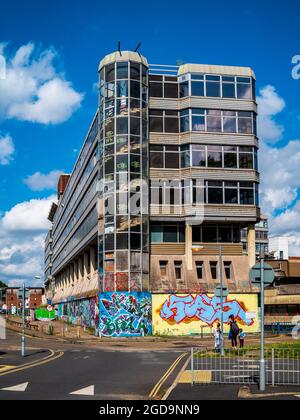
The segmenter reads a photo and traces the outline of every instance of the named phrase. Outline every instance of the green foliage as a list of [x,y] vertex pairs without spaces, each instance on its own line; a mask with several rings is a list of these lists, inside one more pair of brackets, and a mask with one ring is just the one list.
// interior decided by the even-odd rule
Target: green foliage
[[7,288],[8,286],[4,283],[1,281],[0,282],[0,289],[3,288]]

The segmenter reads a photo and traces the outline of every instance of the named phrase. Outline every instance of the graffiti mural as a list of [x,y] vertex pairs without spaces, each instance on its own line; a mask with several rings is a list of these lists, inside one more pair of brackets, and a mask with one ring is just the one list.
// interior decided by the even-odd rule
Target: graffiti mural
[[100,314],[99,329],[102,336],[109,337],[127,337],[150,336],[152,335],[152,317],[151,313],[152,303],[151,294],[146,292],[134,292],[130,293],[126,292],[109,292],[99,294],[100,310]]
[[[221,319],[221,299],[209,294],[196,294],[194,295],[153,295],[153,329],[154,334],[165,335],[178,335],[199,334],[203,330],[208,334],[212,326]],[[223,300],[223,318],[225,324],[229,324],[229,318],[232,314],[245,331],[258,332],[258,298],[256,294],[242,294],[240,295],[231,295]]]
[[57,314],[58,318],[62,319],[66,322],[68,322],[74,325],[78,325],[90,327],[92,328],[98,325],[99,321],[99,310],[97,298],[94,298],[70,302],[59,304],[57,306]]

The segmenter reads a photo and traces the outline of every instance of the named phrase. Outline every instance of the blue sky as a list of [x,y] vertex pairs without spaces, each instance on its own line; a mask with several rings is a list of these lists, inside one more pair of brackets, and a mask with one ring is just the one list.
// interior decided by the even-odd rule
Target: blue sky
[[[141,52],[152,63],[174,64],[178,61],[230,65],[250,66],[255,70],[259,89],[266,88],[261,97],[261,106],[265,117],[261,122],[262,138],[271,123],[275,133],[271,140],[266,134],[262,151],[269,157],[263,160],[262,171],[269,180],[265,182],[262,199],[264,209],[273,215],[274,233],[292,236],[296,250],[300,243],[299,235],[300,229],[290,220],[300,215],[299,192],[300,181],[290,182],[296,175],[300,148],[298,142],[290,144],[291,140],[300,139],[300,80],[294,80],[291,76],[293,56],[300,55],[300,40],[299,29],[300,5],[298,1],[267,0],[244,3],[237,1],[152,1],[147,8],[144,2],[137,1],[125,2],[118,1],[111,2],[66,0],[20,1],[15,0],[1,5],[0,26],[0,43],[10,70],[17,51],[22,47],[30,45],[27,62],[23,62],[23,67],[33,73],[32,62],[48,54],[47,67],[52,69],[52,74],[37,82],[39,88],[53,79],[59,80],[57,88],[66,101],[65,106],[66,115],[59,121],[57,114],[45,119],[41,112],[49,112],[47,105],[42,111],[30,107],[36,100],[37,90],[24,100],[29,109],[24,111],[21,101],[3,88],[4,81],[0,80],[0,140],[6,137],[6,150],[9,155],[0,165],[0,233],[0,246],[8,251],[4,254],[0,252],[0,278],[16,281],[22,276],[31,278],[34,272],[11,275],[16,260],[30,266],[30,258],[35,258],[33,266],[40,272],[38,260],[41,256],[38,250],[29,255],[25,263],[21,248],[16,247],[15,241],[19,239],[21,229],[24,242],[43,233],[42,222],[22,229],[7,223],[12,210],[16,211],[15,206],[39,199],[48,199],[52,194],[56,171],[70,172],[97,106],[97,96],[92,86],[97,80],[97,69],[100,58],[116,49],[117,43],[121,39],[123,49],[134,49],[138,42],[142,42]],[[293,159],[291,172],[280,177],[286,179],[286,184],[276,187],[270,178],[274,170],[279,174],[283,170],[280,162],[281,151],[288,160]],[[37,173],[45,176],[39,180],[40,191],[36,191],[37,174],[32,182],[23,183],[25,179]],[[287,188],[291,188],[286,199],[277,198]],[[53,95],[48,92],[47,98],[53,99]],[[7,271],[7,264],[12,268]]]

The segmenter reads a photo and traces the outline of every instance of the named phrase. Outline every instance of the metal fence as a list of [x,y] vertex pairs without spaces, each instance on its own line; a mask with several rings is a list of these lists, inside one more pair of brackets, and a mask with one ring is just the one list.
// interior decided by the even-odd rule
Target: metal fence
[[[194,348],[191,351],[191,380],[192,384],[259,384],[260,353],[259,349],[226,350],[224,357],[210,350],[206,350]],[[266,383],[273,386],[278,385],[300,385],[300,349],[288,348],[275,348],[271,349],[267,349],[265,353],[266,365]]]

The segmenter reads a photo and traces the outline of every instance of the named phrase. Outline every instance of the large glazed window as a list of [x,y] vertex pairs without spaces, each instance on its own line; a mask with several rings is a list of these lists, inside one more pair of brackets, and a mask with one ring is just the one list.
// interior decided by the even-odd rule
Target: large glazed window
[[117,62],[106,66],[100,72],[100,99],[99,103],[100,127],[100,143],[99,147],[102,152],[100,159],[100,215],[103,208],[103,219],[100,224],[99,249],[99,268],[102,291],[142,291],[149,288],[149,259],[148,170],[148,68],[141,63],[137,62]]
[[248,77],[223,76],[219,75],[196,74],[187,74],[179,77],[179,89],[180,97],[183,98],[190,96],[195,97],[203,97],[218,98],[231,99],[256,100],[256,96],[255,91],[256,87],[254,78]]

